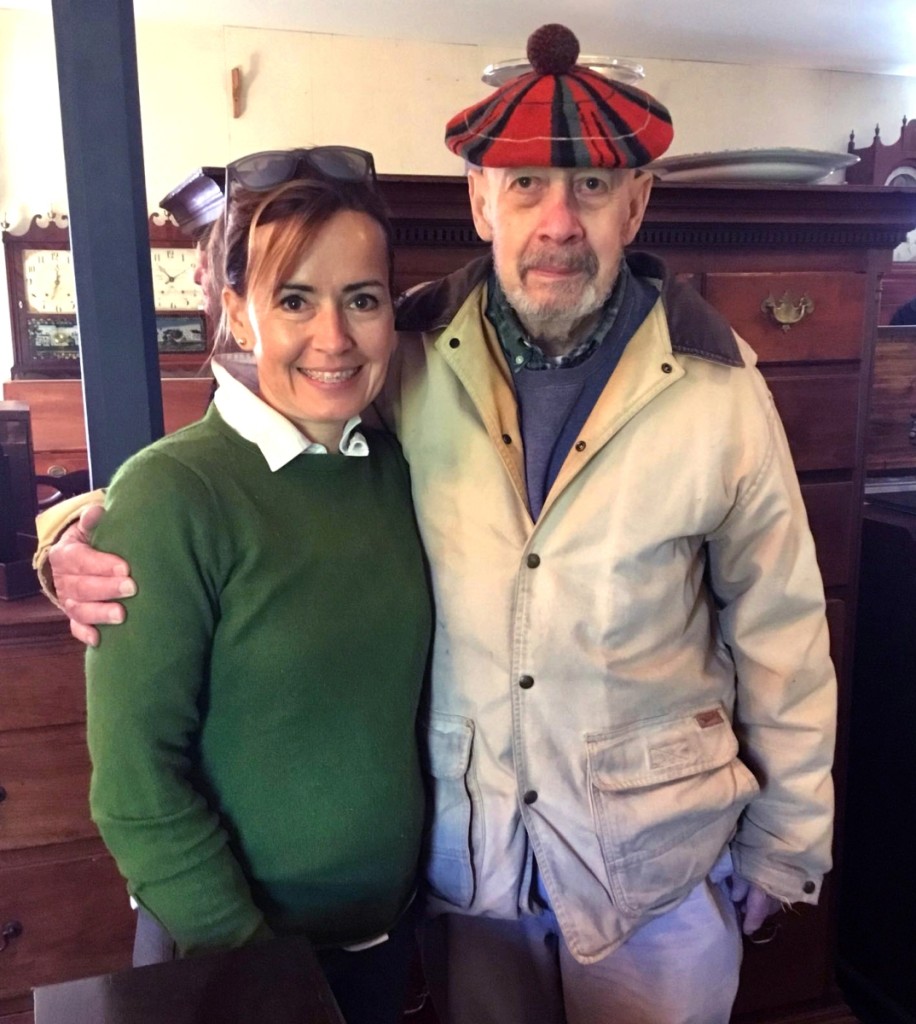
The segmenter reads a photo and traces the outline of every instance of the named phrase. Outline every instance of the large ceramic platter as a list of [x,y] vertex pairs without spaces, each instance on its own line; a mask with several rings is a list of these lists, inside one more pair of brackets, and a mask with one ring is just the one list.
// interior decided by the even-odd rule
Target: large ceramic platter
[[859,161],[859,156],[847,153],[836,153],[796,148],[755,149],[700,153],[662,158],[647,166],[663,180],[678,183],[701,182],[769,181],[799,183],[815,183],[834,171],[851,166]]
[[[606,77],[628,84],[634,84],[646,76],[643,66],[633,61],[602,56],[578,56],[576,63]],[[532,71],[531,64],[523,58],[489,64],[484,70],[482,77],[484,83],[497,88],[514,78]]]

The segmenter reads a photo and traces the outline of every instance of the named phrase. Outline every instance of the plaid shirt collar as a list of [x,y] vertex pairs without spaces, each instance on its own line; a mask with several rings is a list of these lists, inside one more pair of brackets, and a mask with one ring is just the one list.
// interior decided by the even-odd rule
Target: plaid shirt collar
[[625,260],[621,260],[619,272],[611,292],[603,307],[600,318],[593,331],[570,351],[560,356],[547,356],[532,340],[519,321],[499,283],[494,270],[489,273],[486,316],[494,327],[511,371],[515,374],[526,368],[531,370],[554,369],[579,365],[591,355],[607,335],[619,311],[627,280],[632,275]]

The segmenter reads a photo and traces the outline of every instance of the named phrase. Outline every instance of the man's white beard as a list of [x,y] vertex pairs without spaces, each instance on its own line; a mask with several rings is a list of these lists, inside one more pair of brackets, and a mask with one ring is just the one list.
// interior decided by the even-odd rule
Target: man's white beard
[[504,289],[507,298],[522,324],[534,341],[543,340],[560,344],[562,351],[571,348],[581,340],[573,336],[578,325],[600,309],[607,296],[598,294],[594,280],[590,280],[583,289],[578,283],[575,287],[577,295],[564,297],[562,293],[541,301],[535,301],[522,288]]
[[[596,280],[599,269],[598,260],[589,246],[571,247],[545,245],[525,252],[518,261],[517,272],[520,286],[509,288],[502,282],[504,293],[532,340],[548,342],[543,348],[548,354],[559,355],[575,346],[580,339],[574,336],[576,327],[601,308],[607,296],[598,294]],[[537,300],[527,293],[523,285],[528,272],[539,269],[575,270],[580,276],[566,283],[555,282],[547,297]]]

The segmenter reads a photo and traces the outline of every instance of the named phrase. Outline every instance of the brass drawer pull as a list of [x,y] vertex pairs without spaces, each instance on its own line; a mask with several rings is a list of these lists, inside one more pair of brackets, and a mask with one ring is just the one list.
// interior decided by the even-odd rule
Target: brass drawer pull
[[770,294],[762,303],[761,310],[765,313],[769,313],[776,322],[781,325],[783,331],[788,331],[792,325],[799,322],[806,316],[814,312],[814,302],[807,296],[803,294],[796,304],[787,291],[778,301]]
[[19,937],[23,931],[23,927],[20,922],[15,920],[5,923],[0,930],[0,952],[4,951],[11,941]]

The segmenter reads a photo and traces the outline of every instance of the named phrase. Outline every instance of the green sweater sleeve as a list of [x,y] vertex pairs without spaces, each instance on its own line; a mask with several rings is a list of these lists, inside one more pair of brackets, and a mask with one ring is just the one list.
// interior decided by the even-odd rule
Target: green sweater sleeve
[[140,453],[121,468],[107,496],[107,513],[94,538],[95,547],[116,552],[128,559],[139,593],[126,604],[127,618],[123,626],[101,627],[101,646],[86,652],[88,739],[93,768],[90,797],[92,815],[132,894],[170,933],[184,953],[218,947],[232,947],[269,933],[217,814],[192,784],[195,738],[199,730],[210,648],[218,619],[219,573],[226,571],[225,535],[210,489],[196,472],[155,448]]

